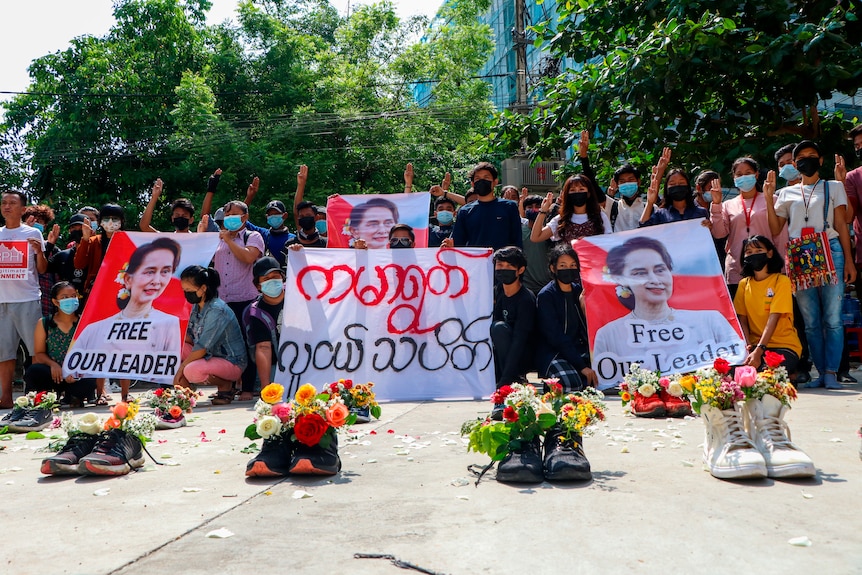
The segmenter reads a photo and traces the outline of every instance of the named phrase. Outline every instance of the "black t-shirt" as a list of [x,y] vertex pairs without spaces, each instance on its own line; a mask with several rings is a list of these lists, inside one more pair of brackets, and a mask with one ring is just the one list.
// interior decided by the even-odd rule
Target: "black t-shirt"
[[[260,319],[253,316],[250,317],[248,344],[254,346],[259,343],[272,341],[272,333],[265,323]],[[261,311],[269,314],[276,326],[276,332],[275,339],[277,342],[279,338],[281,314],[283,308],[284,300],[277,304],[268,304],[262,298],[257,305]],[[273,348],[273,358],[278,350]]]

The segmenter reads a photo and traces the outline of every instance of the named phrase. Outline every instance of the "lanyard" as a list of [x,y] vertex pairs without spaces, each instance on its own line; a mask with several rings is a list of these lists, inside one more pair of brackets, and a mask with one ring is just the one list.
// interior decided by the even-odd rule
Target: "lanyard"
[[743,213],[745,217],[747,233],[747,237],[750,237],[750,228],[751,218],[753,210],[756,200],[758,194],[756,192],[752,199],[751,207],[747,209],[745,203],[745,199],[740,193],[740,198],[742,203],[743,209]]
[[[804,184],[800,183],[800,189],[802,197],[805,210],[805,215],[804,219],[805,223],[808,223],[809,217],[809,206],[813,198],[817,183],[821,182],[823,180],[818,180],[813,186],[808,198],[806,200],[804,189]],[[824,217],[824,225],[826,223]]]

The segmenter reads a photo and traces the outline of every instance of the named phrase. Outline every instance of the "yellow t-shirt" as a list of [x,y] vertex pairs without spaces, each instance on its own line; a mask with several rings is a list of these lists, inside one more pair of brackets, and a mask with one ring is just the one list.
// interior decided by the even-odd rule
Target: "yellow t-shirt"
[[781,314],[773,334],[767,345],[768,348],[780,348],[793,350],[798,356],[801,352],[801,344],[794,326],[791,283],[788,277],[779,273],[773,273],[760,282],[751,277],[741,278],[734,300],[734,307],[738,315],[747,317],[749,328],[749,343],[755,345],[759,342],[771,313]]

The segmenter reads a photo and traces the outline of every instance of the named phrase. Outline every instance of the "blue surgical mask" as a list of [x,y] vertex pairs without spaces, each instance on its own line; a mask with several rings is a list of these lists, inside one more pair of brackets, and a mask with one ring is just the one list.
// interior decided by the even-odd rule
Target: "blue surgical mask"
[[748,175],[739,176],[734,178],[734,185],[739,189],[744,192],[749,191],[755,187],[757,180],[757,176],[754,174],[750,174]]
[[449,211],[439,211],[436,216],[437,220],[440,225],[449,225],[453,222],[454,218],[454,213]]
[[40,233],[44,232],[44,227],[41,223],[35,222],[30,226],[38,230],[39,230]]
[[801,175],[799,171],[791,164],[785,164],[779,171],[779,176],[788,182],[793,181],[799,179]]
[[236,231],[240,229],[243,224],[241,215],[229,215],[224,217],[224,226],[226,230],[232,231]]
[[79,307],[79,301],[77,297],[72,298],[66,298],[58,301],[58,306],[61,311],[66,314],[71,314],[75,312]]
[[260,285],[262,293],[267,296],[275,298],[279,296],[282,292],[284,288],[284,284],[283,280],[279,279],[272,279],[262,282]]
[[327,225],[326,220],[319,220],[315,222],[315,228],[317,229],[318,233],[322,235],[326,235],[327,231]]
[[637,182],[629,182],[625,183],[619,184],[618,189],[620,193],[623,197],[630,198],[636,195],[638,191],[638,186]]
[[710,192],[706,192],[702,194],[703,200],[703,201],[707,203],[711,203],[712,201],[712,196]]
[[94,232],[97,231],[99,225],[97,221],[91,221],[90,224],[91,228]]
[[272,215],[267,217],[267,224],[272,228],[280,228],[283,224],[283,216],[279,214],[275,214],[277,215]]

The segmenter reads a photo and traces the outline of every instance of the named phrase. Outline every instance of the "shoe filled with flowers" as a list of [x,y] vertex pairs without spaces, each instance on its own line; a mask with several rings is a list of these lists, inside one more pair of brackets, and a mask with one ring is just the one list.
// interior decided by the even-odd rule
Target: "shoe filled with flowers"
[[684,389],[678,384],[673,376],[662,376],[660,372],[642,369],[639,364],[633,363],[620,386],[620,395],[623,407],[638,417],[654,418],[669,417],[683,417],[692,415],[691,404]]
[[8,432],[25,433],[42,430],[52,424],[54,412],[59,410],[58,395],[52,391],[43,391],[37,392],[31,391],[17,398],[12,410],[0,420],[0,429],[6,428]]
[[178,428],[187,425],[185,414],[190,413],[197,403],[198,398],[202,397],[203,393],[181,386],[176,386],[172,388],[160,387],[147,393],[145,397],[148,402],[149,406],[153,408],[153,415],[157,418],[156,429],[161,430]]
[[374,385],[371,381],[365,384],[354,384],[351,379],[341,379],[328,385],[325,391],[332,396],[339,396],[352,414],[356,414],[356,419],[355,423],[368,423],[372,417],[379,420],[381,413],[381,408],[375,399],[375,395],[372,389]]
[[356,422],[356,415],[351,413],[340,394],[331,394],[328,385],[321,394],[311,383],[301,386],[291,401],[284,401],[284,386],[273,382],[262,389],[261,398],[255,406],[256,420],[246,429],[245,436],[251,439],[264,438],[260,453],[247,464],[246,477],[271,477],[287,475],[335,475],[341,468],[341,463],[337,450],[337,430]]
[[554,481],[588,481],[592,478],[590,465],[583,450],[583,436],[592,434],[595,424],[605,420],[606,406],[603,401],[604,395],[590,386],[579,392],[565,393],[561,384],[555,379],[549,379],[544,382],[549,390],[543,397],[543,402],[551,406],[557,417],[556,425],[547,431],[544,441],[544,453],[543,468],[545,480]]

